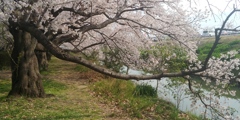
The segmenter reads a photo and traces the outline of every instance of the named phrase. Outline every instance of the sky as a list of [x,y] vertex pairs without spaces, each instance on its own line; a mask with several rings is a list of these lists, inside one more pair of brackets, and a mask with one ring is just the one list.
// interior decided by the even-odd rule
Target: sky
[[[240,2],[237,0],[207,0],[209,1],[205,0],[195,0],[197,5],[199,9],[205,9],[207,8],[210,13],[206,20],[202,21],[201,24],[202,28],[205,29],[209,29],[220,28],[223,22],[229,14],[234,8],[239,8],[240,10]],[[235,26],[234,28],[238,25],[240,25],[240,21],[239,20],[240,16],[240,12],[237,12],[230,18],[228,24],[232,24],[232,27]],[[209,4],[207,3],[209,2]]]
[[[200,22],[201,26],[201,31],[205,30],[203,29],[208,29],[212,30],[215,28],[220,28],[223,22],[227,16],[233,9],[234,7],[240,9],[240,1],[238,0],[191,0],[192,2],[191,6],[198,8],[196,9],[206,10],[206,9],[211,12],[210,13],[208,17],[204,20]],[[240,25],[240,12],[237,12],[231,17],[228,23],[230,24],[230,23],[235,27]],[[208,3],[209,1],[209,5]]]

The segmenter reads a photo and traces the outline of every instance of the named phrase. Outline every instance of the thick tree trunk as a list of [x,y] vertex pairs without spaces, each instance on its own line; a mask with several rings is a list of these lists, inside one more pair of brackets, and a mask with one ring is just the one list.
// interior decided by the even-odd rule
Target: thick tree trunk
[[17,30],[13,28],[10,30],[14,38],[14,47],[12,53],[12,60],[13,58],[11,70],[12,68],[12,87],[10,93],[9,91],[9,95],[17,96],[38,97],[45,97],[45,93],[44,91],[40,73],[39,74],[39,70],[38,61],[34,51],[37,44],[37,40],[34,38],[28,33],[24,31],[18,30]]

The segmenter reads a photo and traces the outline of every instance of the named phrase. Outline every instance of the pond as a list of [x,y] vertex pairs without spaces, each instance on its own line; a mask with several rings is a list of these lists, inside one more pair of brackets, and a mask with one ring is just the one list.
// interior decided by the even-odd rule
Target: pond
[[[187,89],[188,91],[188,87],[186,84],[182,84],[178,86],[173,86],[169,88],[166,88],[171,81],[171,79],[167,78],[163,78],[157,82],[157,80],[143,80],[137,81],[133,80],[135,83],[140,84],[146,84],[150,85],[155,88],[158,87],[157,89],[159,98],[172,102],[178,109],[185,112],[189,112],[191,113],[199,116],[203,114],[205,110],[204,106],[203,105],[200,101],[201,100],[196,101],[196,105],[192,106],[192,100],[190,96],[186,92]],[[236,120],[240,115],[240,101],[237,99],[222,96],[218,98],[222,107],[233,108],[233,113],[232,115],[228,115],[232,117],[230,120]],[[209,112],[211,111],[207,111],[207,114],[206,114],[208,118],[215,119],[219,120],[218,116],[211,116],[213,115]],[[142,74],[142,72],[134,70],[129,70],[129,74]],[[206,90],[202,90],[206,93],[210,93]]]

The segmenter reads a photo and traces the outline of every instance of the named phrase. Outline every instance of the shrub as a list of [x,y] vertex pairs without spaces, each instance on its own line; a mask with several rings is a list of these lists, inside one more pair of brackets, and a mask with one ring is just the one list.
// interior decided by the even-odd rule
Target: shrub
[[152,86],[145,84],[139,84],[141,85],[137,85],[134,91],[134,96],[140,96],[153,97],[157,97],[157,92]]

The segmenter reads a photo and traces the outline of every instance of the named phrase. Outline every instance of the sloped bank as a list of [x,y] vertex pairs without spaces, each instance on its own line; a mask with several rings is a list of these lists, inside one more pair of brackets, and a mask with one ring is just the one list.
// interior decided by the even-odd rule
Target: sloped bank
[[180,111],[171,103],[158,98],[157,93],[154,88],[149,85],[144,84],[142,85],[137,85],[135,84],[131,81],[126,81],[114,79],[110,78],[112,79],[107,79],[99,81],[95,83],[90,86],[92,88],[90,89],[94,91],[95,96],[102,97],[106,100],[106,103],[115,105],[120,109],[127,112],[131,116],[134,118],[143,119],[153,119],[160,120],[164,119],[173,120],[200,120],[200,118],[190,114],[184,113]]

